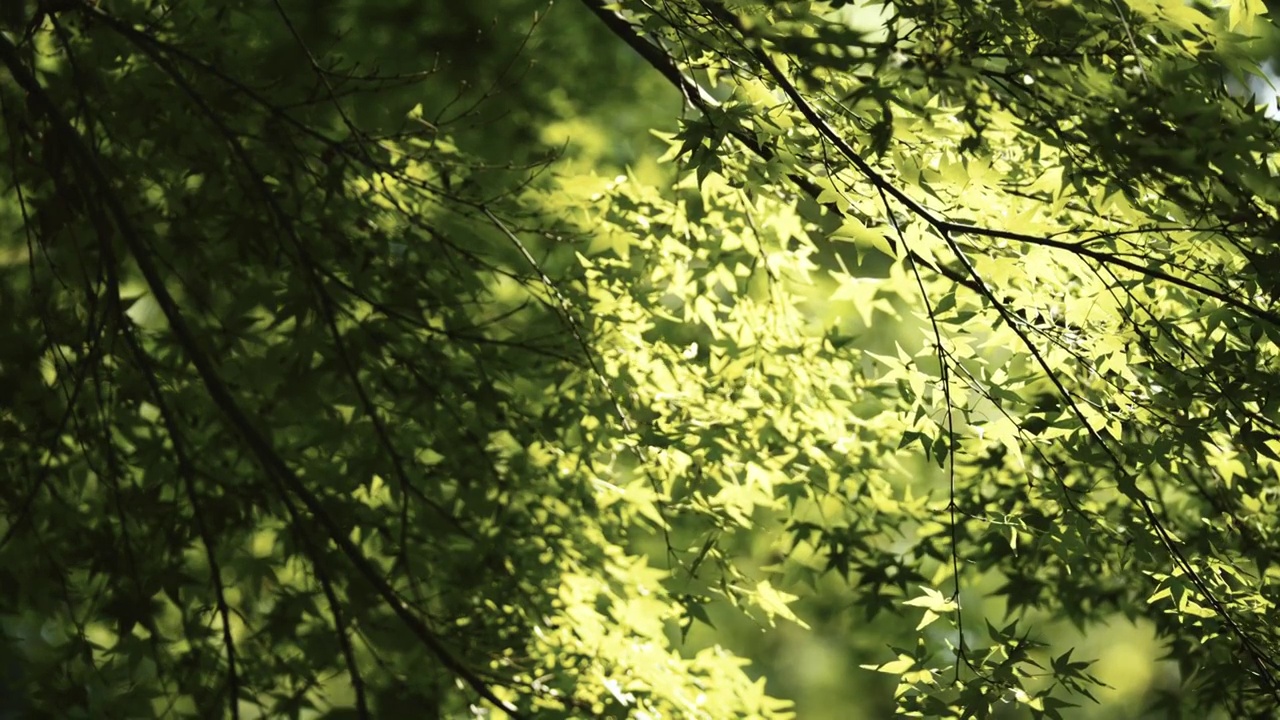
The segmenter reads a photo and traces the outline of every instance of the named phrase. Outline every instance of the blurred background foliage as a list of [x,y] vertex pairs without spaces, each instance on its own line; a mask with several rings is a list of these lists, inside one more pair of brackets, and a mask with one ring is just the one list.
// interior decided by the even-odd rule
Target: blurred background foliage
[[315,6],[299,2],[293,12],[307,24],[302,29],[311,46],[322,48],[342,37],[334,56],[349,59],[353,67],[374,68],[386,74],[432,73],[422,85],[355,109],[361,121],[389,129],[398,126],[411,106],[422,104],[424,117],[450,133],[465,151],[498,164],[518,165],[565,153],[565,173],[596,167],[602,174],[629,168],[657,180],[670,170],[659,170],[654,162],[663,149],[650,130],[673,130],[682,109],[679,95],[652,72],[630,48],[614,39],[591,13],[577,3],[516,0],[446,3],[347,0]]

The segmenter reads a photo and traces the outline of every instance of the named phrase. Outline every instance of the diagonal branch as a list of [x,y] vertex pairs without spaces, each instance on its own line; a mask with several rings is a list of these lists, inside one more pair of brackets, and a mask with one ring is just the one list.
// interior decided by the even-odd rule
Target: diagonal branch
[[146,243],[139,234],[113,186],[85,141],[64,116],[24,63],[16,46],[5,35],[0,35],[0,60],[18,85],[25,91],[33,109],[46,117],[53,133],[81,163],[96,193],[100,194],[115,225],[168,322],[177,342],[193,365],[212,401],[270,476],[298,498],[360,574],[413,634],[439,661],[483,698],[514,717],[523,717],[514,706],[498,697],[486,681],[454,657],[434,630],[408,609],[395,590],[325,509],[319,499],[279,455],[269,440],[260,433],[248,415],[239,405],[165,285],[160,271]]
[[[1121,489],[1138,503],[1163,545],[1241,643],[1257,667],[1267,689],[1280,698],[1280,690],[1270,669],[1276,665],[1227,612],[1196,572],[1157,515],[1148,498],[1138,489],[1135,479],[1098,431],[1088,422],[1057,374],[1052,371],[1037,347],[969,261],[956,239],[961,234],[1020,242],[1067,251],[1107,266],[1121,267],[1219,301],[1257,319],[1280,326],[1280,313],[1260,308],[1233,295],[1112,254],[1090,249],[1079,243],[956,222],[935,214],[871,166],[825,119],[763,50],[739,43],[764,69],[797,108],[806,121],[881,193],[896,200],[940,234],[962,265],[961,272],[944,266],[943,274],[980,294],[996,308],[1004,322],[1014,330],[1087,431],[1112,462],[1121,477]],[[694,83],[683,76],[674,60],[640,35],[633,25],[607,7],[601,0],[581,0],[594,14],[680,89],[691,102],[705,112],[708,106],[686,89]],[[718,23],[741,36],[744,32],[737,18],[715,0],[698,0]],[[738,127],[728,132],[763,160],[773,159],[774,153]],[[807,192],[812,183],[794,173],[788,177]],[[917,259],[910,248],[903,248],[913,260]]]

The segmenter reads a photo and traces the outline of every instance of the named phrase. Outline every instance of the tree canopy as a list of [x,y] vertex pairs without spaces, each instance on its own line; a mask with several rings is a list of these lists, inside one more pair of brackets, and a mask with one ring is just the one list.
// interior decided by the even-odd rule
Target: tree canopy
[[0,55],[0,718],[789,718],[799,710],[776,661],[751,662],[732,628],[868,638],[859,678],[878,693],[868,706],[916,717],[1083,717],[1112,682],[1060,627],[1088,638],[1126,621],[1149,628],[1175,679],[1140,698],[1159,717],[1271,717],[1280,699],[1280,125],[1260,97],[1277,37],[1261,0],[634,0],[411,2],[37,0],[5,3]]

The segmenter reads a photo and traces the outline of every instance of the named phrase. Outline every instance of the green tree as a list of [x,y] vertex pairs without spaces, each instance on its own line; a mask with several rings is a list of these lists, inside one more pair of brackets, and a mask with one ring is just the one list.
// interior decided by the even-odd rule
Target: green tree
[[587,0],[554,12],[522,0],[467,3],[101,2],[12,3],[0,44],[4,192],[0,212],[0,690],[23,717],[790,717],[793,708],[718,642],[687,642],[730,608],[766,626],[807,623],[792,601],[838,584],[845,614],[890,620],[891,648],[866,668],[894,678],[897,710],[921,717],[1058,716],[1108,680],[1036,628],[1059,619],[1088,630],[1116,617],[1146,618],[1179,666],[1182,689],[1159,700],[1172,711],[1264,717],[1280,708],[1276,619],[1280,444],[1277,125],[1242,94],[1274,33],[1258,0],[1212,5],[1169,0],[918,0],[798,2]]

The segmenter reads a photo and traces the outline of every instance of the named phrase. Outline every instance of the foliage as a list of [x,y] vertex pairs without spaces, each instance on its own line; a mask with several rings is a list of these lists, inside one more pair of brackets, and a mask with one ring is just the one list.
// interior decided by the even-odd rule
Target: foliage
[[[687,635],[729,605],[767,625],[807,623],[793,603],[837,577],[859,618],[906,616],[914,627],[866,669],[893,677],[898,712],[915,717],[990,717],[1012,704],[1037,719],[1089,701],[1108,678],[1036,633],[1036,621],[1063,619],[1089,629],[1118,616],[1148,619],[1178,664],[1184,689],[1162,700],[1172,709],[1262,717],[1279,707],[1276,624],[1280,434],[1278,126],[1243,94],[1271,29],[1257,0],[1210,5],[1159,0],[585,1],[548,19],[517,0],[464,4],[246,2],[40,2],[14,6],[0,40],[5,195],[0,203],[0,629],[0,681],[29,717],[789,717],[793,711],[724,646],[685,646]],[[610,115],[632,80],[679,95],[691,111],[659,139],[666,170],[617,171],[649,147],[628,133],[661,117],[654,107]],[[541,141],[594,128],[596,142],[561,164]],[[775,563],[758,568],[742,549],[761,536],[776,544]],[[559,72],[514,71],[523,54],[564,59]],[[980,597],[992,577],[1004,618]],[[476,35],[492,16],[528,18]]]

